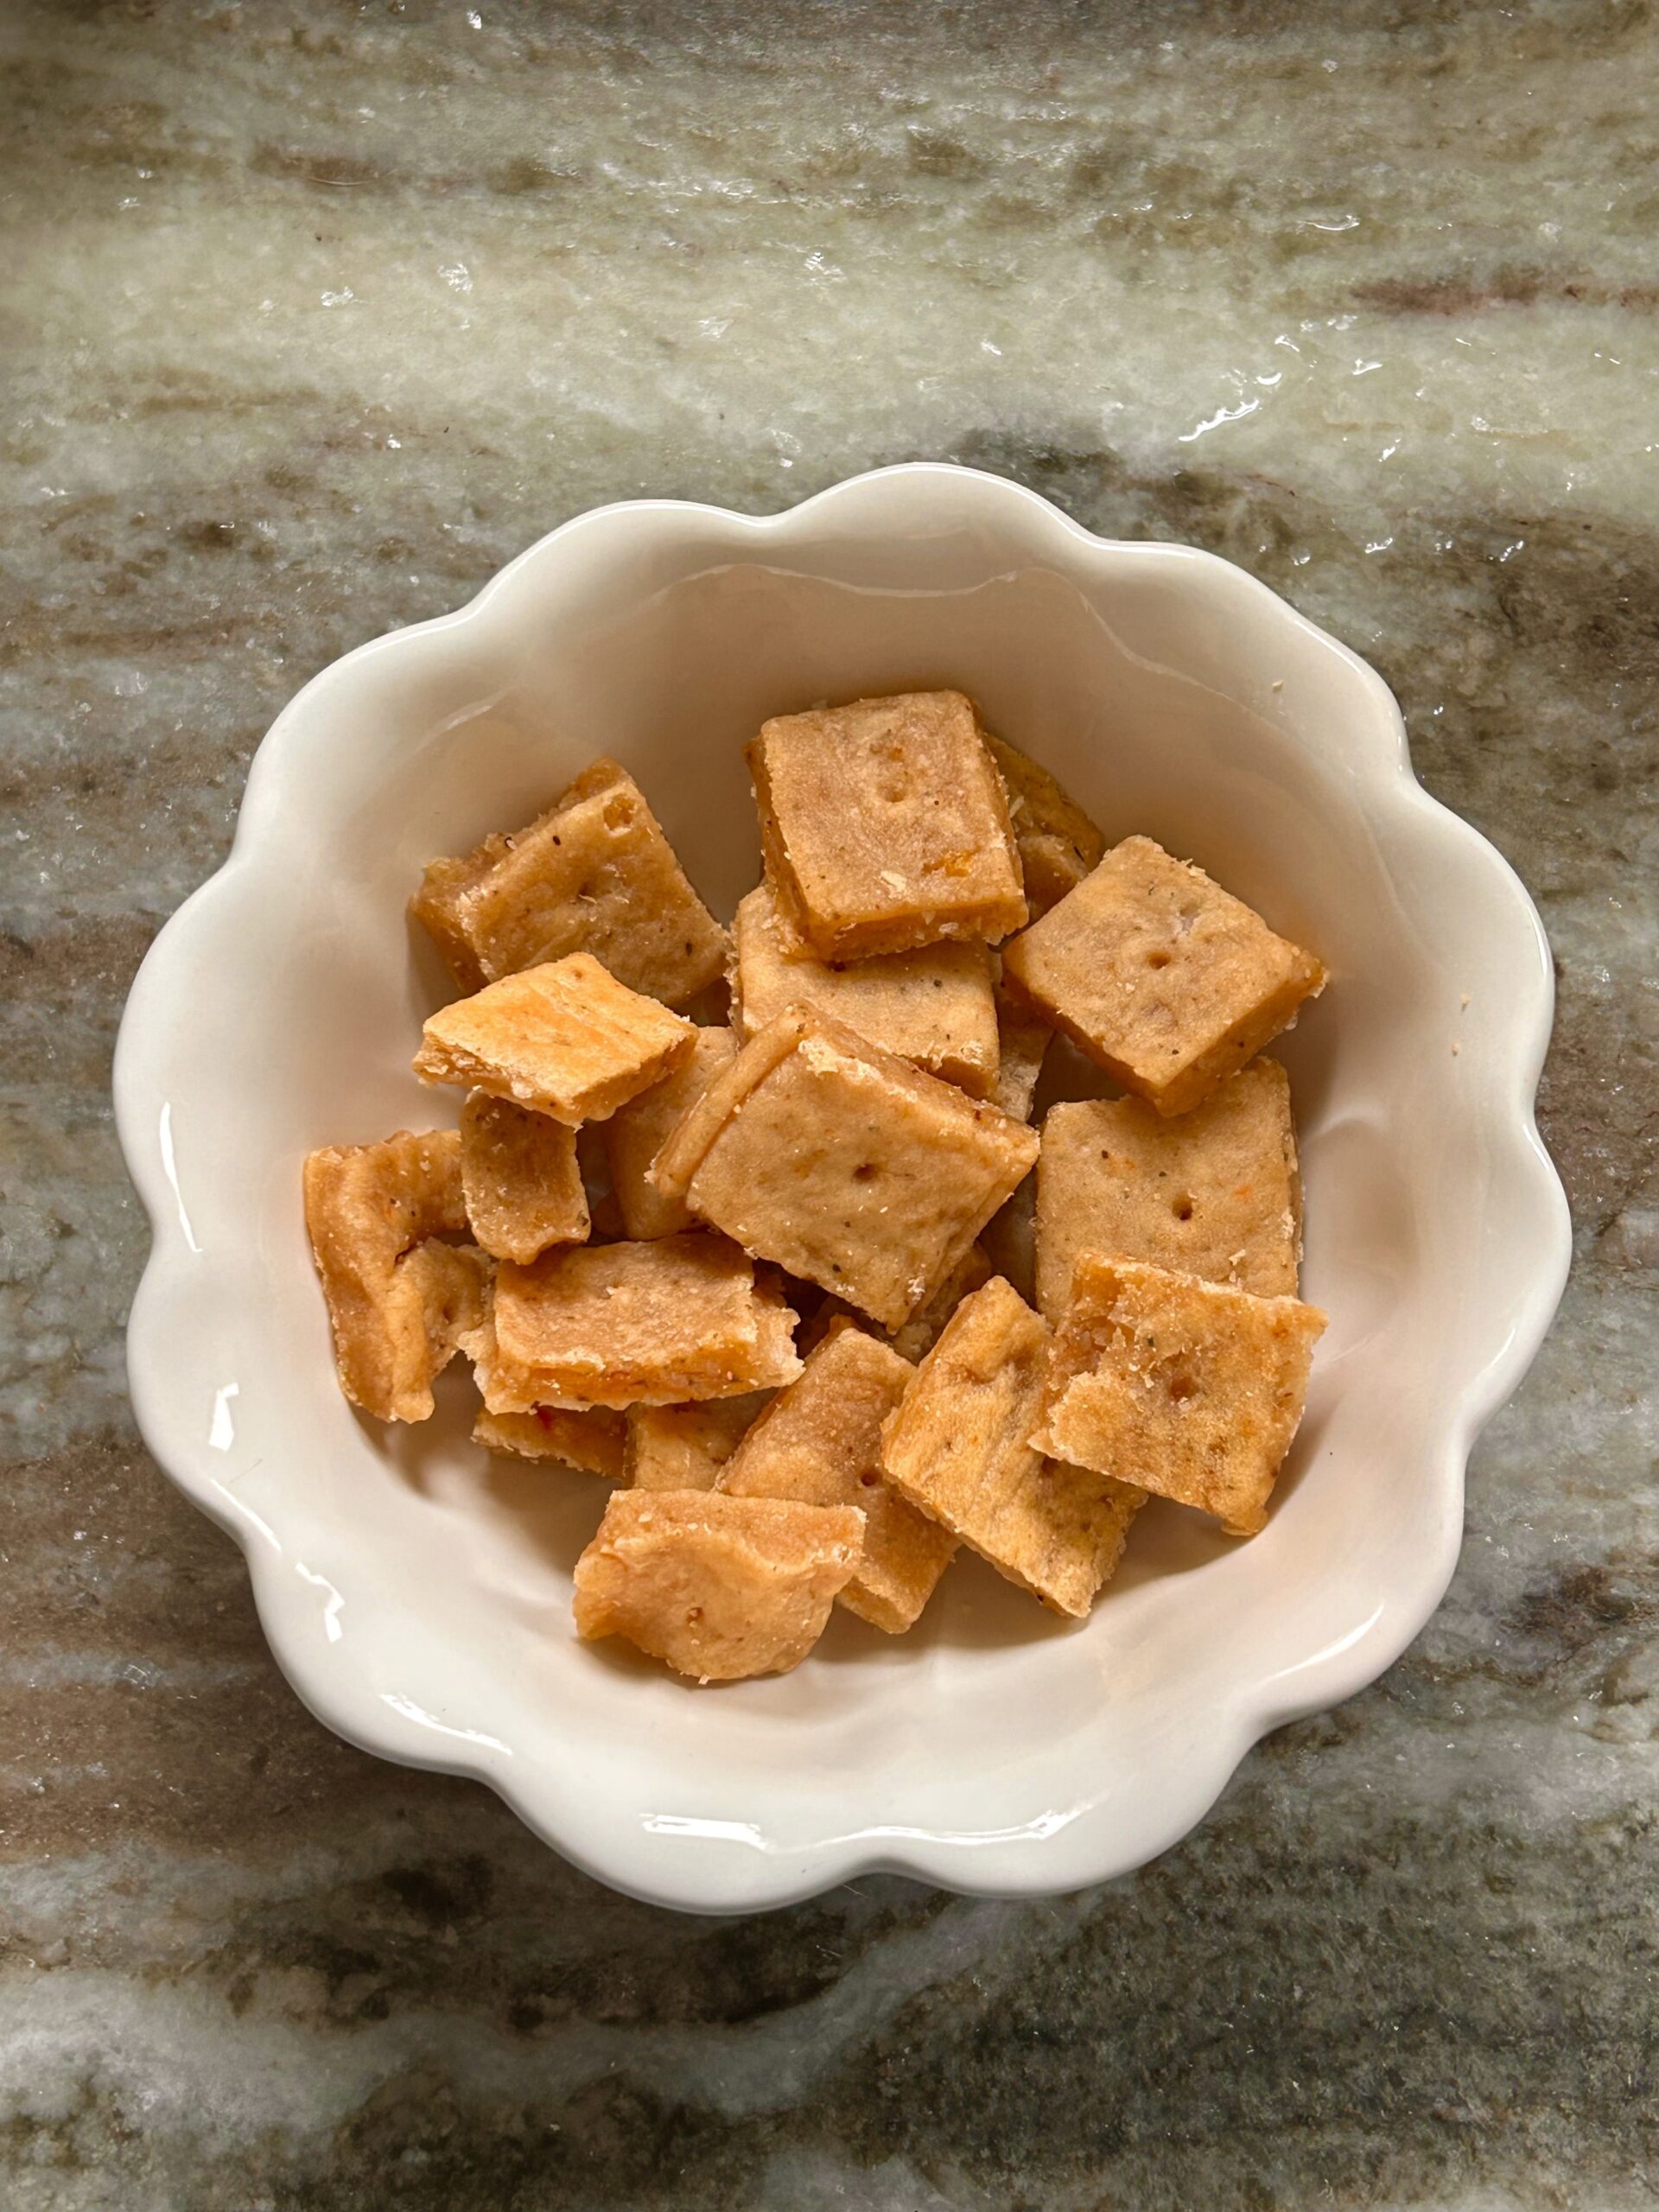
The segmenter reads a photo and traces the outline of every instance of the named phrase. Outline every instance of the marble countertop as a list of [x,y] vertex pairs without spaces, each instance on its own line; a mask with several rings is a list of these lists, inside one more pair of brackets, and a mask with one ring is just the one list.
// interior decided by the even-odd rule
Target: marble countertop
[[[0,2193],[10,2212],[380,2208],[1054,2212],[1652,2207],[1659,2130],[1659,1538],[1655,1045],[1659,1021],[1659,355],[1650,11],[1570,0],[955,4],[459,0],[13,0],[0,22],[6,229],[0,767],[5,794],[0,1258],[6,1465],[0,1696]],[[650,491],[768,510],[873,462],[951,456],[1018,477],[1104,533],[1191,538],[1245,564],[1376,662],[1402,699],[1421,776],[1506,851],[1541,902],[1562,987],[1542,1120],[1573,1199],[1579,1261],[1554,1335],[1473,1460],[1465,1558],[1444,1609],[1383,1682],[1260,1746],[1201,1832],[1135,1878],[1042,1904],[969,1903],[882,1879],[749,1923],[678,1919],[613,1897],[556,1861],[478,1788],[370,1761],[312,1722],[267,1657],[237,1554],[145,1459],[122,1392],[121,1325],[146,1242],[109,1127],[108,1056],[125,987],[160,921],[223,855],[251,748],[291,691],[354,642],[457,604],[527,541],[592,502]]]

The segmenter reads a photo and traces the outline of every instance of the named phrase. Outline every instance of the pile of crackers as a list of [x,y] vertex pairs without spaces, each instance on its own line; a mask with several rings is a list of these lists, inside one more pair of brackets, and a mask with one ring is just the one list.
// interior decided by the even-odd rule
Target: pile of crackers
[[[574,1579],[580,1633],[623,1636],[693,1681],[734,1679],[798,1665],[838,1604],[893,1635],[917,1621],[960,1543],[1058,1612],[1083,1618],[1118,1564],[1133,1516],[1154,1493],[1255,1532],[1300,1415],[1322,1314],[1298,1299],[1301,1195],[1286,1074],[1259,1052],[1325,983],[1322,964],[1198,870],[1140,836],[1108,849],[1099,830],[1044,769],[982,728],[971,700],[947,690],[873,699],[768,721],[748,750],[766,867],[727,933],[697,896],[639,786],[611,760],[598,760],[529,827],[429,865],[411,905],[467,993],[425,1022],[416,1071],[466,1093],[459,1128],[315,1152],[305,1163],[305,1209],[347,1398],[384,1421],[429,1418],[434,1378],[458,1351],[474,1363],[480,1444],[617,1482]],[[1057,1103],[1031,1126],[1039,1074],[1058,1032],[1125,1095]]]

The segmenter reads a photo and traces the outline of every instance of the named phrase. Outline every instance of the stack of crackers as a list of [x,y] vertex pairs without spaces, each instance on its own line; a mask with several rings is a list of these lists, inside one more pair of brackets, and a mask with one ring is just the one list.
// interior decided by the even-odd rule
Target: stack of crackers
[[[1202,1510],[1238,1535],[1255,1532],[1300,1417],[1322,1314],[1297,1298],[1301,1201],[1287,1077],[1261,1050],[1325,983],[1322,965],[1199,871],[1140,836],[1114,846],[1043,768],[984,730],[969,698],[949,690],[874,699],[769,721],[748,750],[766,865],[728,936],[694,891],[641,791],[614,761],[598,760],[531,826],[429,866],[411,905],[467,994],[426,1021],[416,1071],[466,1093],[459,1128],[315,1152],[305,1164],[306,1211],[347,1398],[385,1421],[429,1418],[434,1378],[458,1351],[472,1360],[481,1396],[480,1444],[618,1482],[575,1573],[575,1623],[584,1637],[621,1635],[694,1681],[736,1679],[798,1664],[838,1604],[892,1635],[914,1624],[961,1543],[1054,1611],[1083,1618],[1118,1564],[1132,1519],[1150,1494]],[[1058,1103],[1030,1125],[1045,1053],[1058,1032],[1125,1095]]]

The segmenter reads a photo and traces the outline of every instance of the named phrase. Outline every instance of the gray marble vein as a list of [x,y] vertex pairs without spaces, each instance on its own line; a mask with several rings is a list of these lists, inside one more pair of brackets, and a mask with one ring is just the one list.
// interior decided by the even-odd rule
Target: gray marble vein
[[[1452,2212],[1617,2212],[1659,2202],[1659,1638],[1658,1332],[1659,283],[1653,253],[1659,29],[1642,2],[1006,0],[1006,5],[528,0],[15,0],[0,13],[3,212],[0,1071],[0,1402],[6,1458],[0,1682],[0,2194],[10,2212],[718,2208],[888,2212],[1302,2212],[1332,2205]],[[124,989],[158,923],[224,855],[251,748],[297,684],[362,638],[456,605],[531,538],[594,501],[652,491],[766,511],[874,462],[952,456],[1017,477],[1105,533],[1193,539],[1243,563],[1371,658],[1400,694],[1423,779],[1508,853],[1541,900],[1560,966],[1560,1017],[1541,1109],[1575,1211],[1575,1277],[1537,1369],[1476,1452],[1464,1560],[1443,1611],[1383,1682],[1262,1745],[1198,1835],[1133,1879],[1043,1904],[964,1903],[884,1878],[764,1919],[704,1924],[617,1899],[559,1864],[480,1789],[369,1761],[308,1719],[264,1652],[238,1556],[147,1462],[124,1403],[119,1332],[145,1244],[108,1125],[108,1056]]]

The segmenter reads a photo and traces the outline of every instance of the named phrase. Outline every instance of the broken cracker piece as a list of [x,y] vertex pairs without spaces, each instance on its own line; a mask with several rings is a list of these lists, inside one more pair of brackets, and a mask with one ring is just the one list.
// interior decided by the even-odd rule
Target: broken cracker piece
[[1029,1122],[1037,1087],[1053,1034],[1052,1027],[1020,996],[1008,991],[999,981],[995,995],[999,1039],[999,1069],[996,1081],[989,1095],[992,1103],[1013,1119]]
[[565,1408],[677,1403],[779,1387],[800,1371],[791,1339],[794,1317],[773,1282],[757,1282],[749,1260],[735,1245],[699,1230],[658,1240],[559,1248],[528,1267],[504,1262],[499,1269],[490,1329],[469,1342],[487,1406],[493,1411],[525,1410],[539,1403]]
[[694,891],[638,785],[617,763],[601,758],[563,791],[550,810],[521,831],[487,837],[464,859],[436,859],[428,866],[410,911],[431,933],[461,982],[470,990],[577,951],[590,953],[624,986],[677,1007],[719,978],[727,956],[727,937]]
[[680,1674],[705,1683],[787,1671],[798,1664],[823,1631],[832,1603],[858,1565],[864,1521],[861,1511],[778,1499],[731,1497],[718,1491],[676,1492],[627,1490],[613,1494],[598,1531],[575,1567],[575,1620],[580,1636],[589,1640],[619,1634]]
[[978,1097],[988,1096],[997,1079],[1000,1057],[998,1024],[992,989],[990,950],[984,944],[941,943],[904,952],[827,964],[798,944],[781,918],[772,887],[763,881],[738,907],[734,925],[737,1023],[745,1041],[790,1005],[807,1005],[840,1020],[864,1038]]
[[468,1096],[461,1116],[461,1168],[467,1217],[479,1246],[495,1256],[524,1262],[535,1259],[552,1243],[586,1241],[592,1225],[576,1153],[576,1133],[564,1122],[477,1090]]
[[1276,1061],[1260,1059],[1224,1080],[1202,1104],[1179,1117],[1164,1117],[1137,1099],[1057,1103],[1045,1118],[1037,1178],[1037,1303],[1052,1324],[1063,1314],[1077,1253],[1088,1249],[1153,1263],[1268,1297],[1295,1295],[1300,1252],[1300,1187],[1287,1078]]
[[711,1489],[749,1427],[772,1400],[770,1394],[760,1392],[734,1398],[661,1406],[634,1405],[627,1413],[624,1478],[632,1488],[644,1490],[690,1491]]
[[426,1021],[413,1067],[426,1080],[474,1088],[572,1125],[603,1118],[676,1067],[694,1048],[696,1027],[655,1001],[620,985],[591,955],[576,954],[513,975],[442,1009]]
[[987,731],[984,738],[1001,774],[1007,797],[1010,820],[1021,864],[1025,892],[1034,919],[1047,911],[1085,878],[1099,862],[1106,849],[1103,834],[1047,770],[1020,751]]
[[1326,1325],[1325,1314],[1292,1297],[1264,1298],[1151,1265],[1085,1252],[1078,1255],[1065,1318],[1051,1344],[1043,1417],[1032,1433],[1034,1445],[1083,1465],[1128,1476],[1146,1489],[1213,1514],[1234,1535],[1252,1535],[1265,1524],[1267,1502],[1302,1414],[1313,1346]]
[[661,1189],[651,1179],[651,1170],[665,1140],[712,1081],[736,1056],[740,1041],[730,1027],[698,1028],[691,1052],[669,1074],[620,1109],[603,1126],[610,1179],[626,1236],[636,1239],[655,1238],[684,1230],[693,1220],[680,1197]]
[[622,1414],[607,1409],[576,1411],[541,1405],[524,1412],[497,1413],[480,1408],[473,1428],[473,1440],[496,1452],[536,1461],[558,1462],[579,1470],[615,1478],[623,1474],[625,1423]]
[[459,1133],[448,1129],[416,1135],[403,1131],[375,1145],[319,1148],[304,1161],[303,1193],[307,1227],[329,1313],[339,1379],[348,1400],[384,1421],[421,1421],[433,1414],[432,1382],[480,1315],[487,1289],[487,1262],[470,1247],[427,1244],[426,1240],[465,1233]]
[[1303,1000],[1323,988],[1326,972],[1315,957],[1274,933],[1254,911],[1213,883],[1198,868],[1174,859],[1150,839],[1135,836],[1113,849],[1084,883],[1004,949],[1004,975],[1040,1012],[1122,1084],[1167,1116],[1186,1112],[1293,1021]]
[[660,1153],[652,1174],[659,1188],[682,1195],[690,1208],[755,1254],[819,1284],[890,1328],[899,1328],[959,1263],[980,1229],[1024,1176],[1038,1155],[1035,1133],[860,1038],[842,1024],[810,1010],[791,1009],[762,1029],[696,1103]]
[[767,721],[747,750],[768,872],[789,920],[821,961],[843,960],[902,951],[944,939],[995,940],[1022,925],[1027,915],[1004,788],[978,726],[972,702],[958,692],[897,695]]
[[748,1433],[719,1478],[718,1488],[734,1496],[796,1498],[817,1505],[857,1505],[866,1515],[863,1555],[838,1601],[887,1633],[903,1633],[918,1617],[955,1549],[955,1539],[893,1492],[883,1479],[880,1463],[880,1425],[900,1400],[913,1371],[906,1361],[849,1322],[838,1322],[808,1359],[798,1378],[779,1395]]
[[1005,1576],[1060,1613],[1083,1618],[1118,1562],[1129,1522],[1144,1500],[1144,1491],[1105,1476],[1047,1459],[1027,1440],[1043,1402],[1047,1332],[1043,1323],[1005,1281],[997,1277],[965,1300],[917,1372],[902,1402],[883,1428],[881,1463],[892,1488],[969,1545]]

